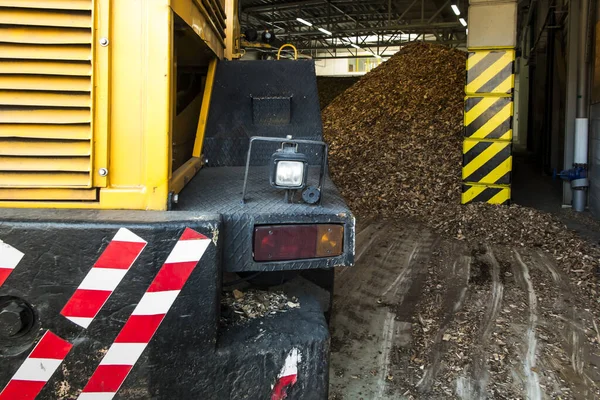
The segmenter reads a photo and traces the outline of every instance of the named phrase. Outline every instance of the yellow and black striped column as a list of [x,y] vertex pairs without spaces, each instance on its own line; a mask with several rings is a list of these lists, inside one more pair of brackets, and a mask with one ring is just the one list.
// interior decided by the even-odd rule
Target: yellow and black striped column
[[513,48],[470,48],[467,63],[467,75],[464,122],[463,162],[462,175],[463,183],[462,203],[467,204],[471,202],[485,202],[495,204],[508,204],[511,197],[512,145],[514,69],[515,52]]

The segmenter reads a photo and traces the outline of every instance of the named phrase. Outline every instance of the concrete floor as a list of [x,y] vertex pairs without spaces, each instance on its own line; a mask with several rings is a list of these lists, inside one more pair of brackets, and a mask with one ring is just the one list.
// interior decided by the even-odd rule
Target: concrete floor
[[[536,249],[508,248],[484,242],[478,250],[464,243],[440,238],[424,226],[409,221],[359,220],[357,225],[356,266],[337,270],[332,322],[330,400],[421,399],[600,399],[600,335],[596,322],[600,313],[598,305],[578,292],[576,281],[557,266],[552,258]],[[562,207],[562,182],[540,172],[529,158],[516,156],[513,171],[513,203],[554,214],[570,228],[590,240],[600,244],[600,224],[588,213],[577,213]]]
[[600,224],[589,211],[578,213],[562,206],[562,179],[554,179],[541,171],[536,162],[530,156],[523,154],[515,154],[513,158],[512,191],[512,203],[551,213],[558,217],[568,228],[575,231],[592,242],[600,244]]
[[598,307],[579,295],[569,276],[565,275],[551,258],[539,251],[520,248],[502,248],[486,243],[481,249],[474,249],[461,242],[442,240],[423,226],[403,221],[358,221],[356,266],[337,270],[331,347],[330,400],[420,399],[586,399],[599,398],[600,337],[596,325]]

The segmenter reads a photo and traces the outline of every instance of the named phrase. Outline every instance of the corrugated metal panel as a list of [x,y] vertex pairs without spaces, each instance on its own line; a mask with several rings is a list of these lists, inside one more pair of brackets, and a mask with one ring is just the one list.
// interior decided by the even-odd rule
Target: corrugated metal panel
[[92,54],[93,0],[1,0],[0,5],[0,122],[0,187],[2,191],[1,200],[13,199],[58,200],[92,200],[96,198],[95,191],[91,190],[92,120]]

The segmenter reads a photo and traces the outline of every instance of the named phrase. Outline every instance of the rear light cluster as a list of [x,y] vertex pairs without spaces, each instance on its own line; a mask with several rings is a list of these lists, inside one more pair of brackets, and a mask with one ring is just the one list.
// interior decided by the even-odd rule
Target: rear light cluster
[[277,261],[332,257],[342,255],[344,226],[331,224],[320,224],[302,225],[276,225],[256,226],[254,232],[254,261]]

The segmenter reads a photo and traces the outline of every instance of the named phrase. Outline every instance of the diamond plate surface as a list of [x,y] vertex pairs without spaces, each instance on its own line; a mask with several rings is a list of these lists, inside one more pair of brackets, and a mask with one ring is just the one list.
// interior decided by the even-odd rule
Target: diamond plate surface
[[[293,62],[251,60],[242,62],[220,62],[217,67],[209,117],[208,119],[203,151],[208,167],[245,166],[250,136],[278,137],[283,138],[289,135],[296,139],[322,140],[322,126],[314,63],[312,60],[300,60]],[[256,100],[264,99],[287,99],[288,114],[286,118],[272,118],[268,117],[256,119]],[[266,165],[272,154],[278,146],[272,143],[254,143],[252,165]],[[321,163],[321,149],[302,146],[298,149],[309,156],[309,162],[314,165]]]
[[[250,167],[247,200],[245,204],[241,202],[245,167],[223,167],[219,168],[205,168],[192,180],[180,194],[176,210],[221,214],[223,219],[223,266],[226,271],[268,271],[319,268],[330,268],[335,266],[352,264],[354,244],[354,220],[349,210],[334,184],[327,176],[324,185],[322,205],[309,205],[302,202],[300,193],[295,194],[294,203],[285,203],[284,192],[270,187],[268,167]],[[291,262],[255,262],[252,255],[253,229],[255,225],[274,224],[295,224],[298,223],[336,223],[345,224],[344,254],[337,257]],[[319,168],[311,167],[309,173],[309,184],[316,184],[318,180]]]

